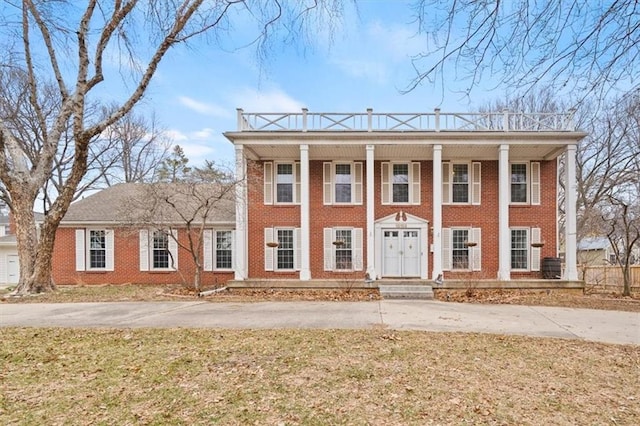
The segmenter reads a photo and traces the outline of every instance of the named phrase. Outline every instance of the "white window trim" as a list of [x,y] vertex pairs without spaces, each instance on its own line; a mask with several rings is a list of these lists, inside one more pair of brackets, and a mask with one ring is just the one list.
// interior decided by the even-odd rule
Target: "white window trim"
[[[391,161],[391,162],[382,162],[380,171],[381,177],[381,203],[384,205],[419,205],[421,202],[421,162]],[[408,193],[409,195],[408,202],[393,202],[393,165],[408,165]]]
[[[482,163],[478,161],[444,161],[442,164],[442,171],[443,205],[481,205],[481,200],[482,184],[481,180],[482,172]],[[454,185],[453,178],[453,165],[467,165],[468,171],[468,180],[467,184],[468,194],[468,202],[453,202],[453,189]]]
[[[233,264],[235,244],[235,232],[231,229],[207,229],[203,231],[203,271],[213,271],[228,272],[233,271]],[[217,234],[220,232],[231,232],[231,268],[217,268]]]
[[[264,182],[264,205],[299,205],[301,197],[301,163],[298,161],[278,161],[276,162],[265,162],[263,166],[264,170],[263,176]],[[293,177],[292,192],[292,202],[281,202],[277,201],[277,167],[282,164],[292,165]]]
[[[363,205],[363,192],[364,188],[363,179],[363,171],[364,167],[362,162],[352,161],[336,161],[332,162],[323,162],[323,205]],[[336,166],[348,164],[351,166],[351,202],[337,202],[335,199],[335,186]]]
[[[509,201],[510,205],[540,205],[541,201],[541,163],[536,161],[515,161],[509,163]],[[526,202],[516,202],[512,201],[511,189],[513,184],[511,180],[512,174],[512,165],[525,165],[526,169]]]
[[[291,227],[270,227],[268,228],[264,228],[264,243],[265,247],[264,258],[264,271],[285,272],[293,272],[300,271],[301,259],[301,228]],[[294,267],[291,269],[279,269],[277,262],[277,253],[278,247],[269,247],[267,244],[271,242],[277,242],[277,230],[293,230],[294,260]]]
[[[139,250],[140,262],[139,271],[177,271],[179,267],[178,258],[178,245],[177,240],[178,234],[178,230],[174,229],[169,230],[151,229],[141,229],[139,232],[139,238],[140,246]],[[162,231],[168,233],[168,238],[169,264],[169,268],[157,268],[153,266],[153,235],[154,231]]]
[[[482,271],[482,251],[481,228],[465,227],[455,227],[442,228],[442,267],[443,271],[459,272],[472,271]],[[469,255],[470,268],[453,269],[453,230],[468,230],[469,239],[477,244],[472,247],[468,247]]]
[[[114,261],[115,257],[114,242],[114,230],[105,228],[83,228],[81,229],[76,229],[76,271],[114,271]],[[105,231],[105,268],[90,267],[90,254],[91,250],[90,241],[90,231]]]
[[[345,227],[335,227],[333,228],[324,228],[324,270],[328,271],[341,273],[346,272],[362,271],[364,262],[363,255],[363,228]],[[336,231],[348,230],[351,231],[351,235],[352,245],[351,249],[352,269],[335,269],[337,245],[332,244],[336,239]]]
[[[532,251],[531,242],[531,228],[527,227],[510,227],[510,257],[509,262],[512,272],[531,272],[531,256]],[[513,268],[511,267],[513,255],[513,235],[512,231],[516,231],[517,230],[522,230],[526,231],[526,237],[527,239],[526,244],[527,256],[526,254],[527,262],[527,268]]]

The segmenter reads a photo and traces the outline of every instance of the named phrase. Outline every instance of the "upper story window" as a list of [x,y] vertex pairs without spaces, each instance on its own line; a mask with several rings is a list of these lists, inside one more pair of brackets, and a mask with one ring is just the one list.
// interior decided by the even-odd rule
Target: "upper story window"
[[416,162],[412,163],[395,163],[383,162],[381,168],[381,175],[382,191],[381,198],[382,204],[420,204],[420,163]]
[[300,194],[301,189],[300,178],[300,162],[277,163],[265,162],[263,166],[264,170],[264,204],[299,204],[301,195]]
[[470,204],[479,205],[481,202],[481,162],[463,163],[458,163],[442,162],[442,185],[443,189],[442,198],[444,204]]
[[540,204],[540,162],[532,162],[530,163],[512,163],[510,166],[510,201],[514,204]]
[[362,194],[363,190],[362,185],[362,162],[342,162],[330,163],[328,162],[323,164],[323,196],[324,204],[362,204]]

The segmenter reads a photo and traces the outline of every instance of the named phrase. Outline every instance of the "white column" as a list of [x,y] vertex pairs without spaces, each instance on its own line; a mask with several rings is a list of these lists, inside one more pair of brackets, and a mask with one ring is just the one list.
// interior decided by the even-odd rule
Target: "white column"
[[442,204],[442,145],[433,145],[433,187],[432,191],[433,199],[433,220],[431,225],[433,230],[432,240],[433,254],[433,266],[432,279],[436,280],[442,272]]
[[375,280],[377,276],[376,274],[375,255],[375,198],[374,169],[375,149],[374,145],[366,145],[366,196],[367,200],[366,205],[366,220],[367,228],[366,232],[367,238],[367,273],[371,279]]
[[246,159],[244,157],[243,145],[235,145],[236,176],[237,184],[235,189],[236,197],[236,228],[235,232],[234,277],[235,280],[244,280],[248,276],[247,265],[247,208],[248,204],[247,193]]
[[511,260],[511,238],[509,224],[510,185],[509,145],[504,144],[499,146],[499,195],[498,206],[499,210],[498,215],[499,234],[498,239],[499,243],[498,252],[499,259],[498,280],[506,281],[510,280]]
[[305,144],[300,146],[301,174],[300,178],[301,188],[300,213],[301,239],[301,262],[299,280],[311,280],[310,261],[310,217],[309,194],[309,146]]
[[565,152],[566,154],[565,176],[566,180],[565,189],[565,279],[574,281],[578,280],[577,263],[576,213],[577,205],[577,191],[576,168],[576,145],[567,145]]

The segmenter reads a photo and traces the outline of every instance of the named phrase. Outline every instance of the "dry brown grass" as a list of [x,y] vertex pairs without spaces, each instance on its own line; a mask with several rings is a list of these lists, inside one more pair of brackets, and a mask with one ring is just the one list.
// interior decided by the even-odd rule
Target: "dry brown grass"
[[391,332],[383,329],[352,331],[314,330],[281,331],[160,329],[112,330],[3,328],[0,343],[0,384],[0,424],[30,425],[147,424],[315,425],[338,424],[409,425],[438,424],[600,424],[637,425],[640,421],[640,379],[640,347],[567,340],[453,333]]

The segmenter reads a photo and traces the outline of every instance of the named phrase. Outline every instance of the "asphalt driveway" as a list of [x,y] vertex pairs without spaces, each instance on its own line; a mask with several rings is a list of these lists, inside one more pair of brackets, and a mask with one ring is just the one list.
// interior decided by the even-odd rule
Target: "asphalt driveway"
[[272,329],[293,328],[350,329],[381,327],[397,330],[412,330],[509,334],[577,339],[611,343],[640,345],[640,313],[532,306],[502,305],[481,305],[411,300],[383,300],[367,302],[269,302],[247,303],[173,302],[118,302],[39,304],[0,304],[0,327],[20,326],[35,327],[115,327],[119,328],[164,327]]

